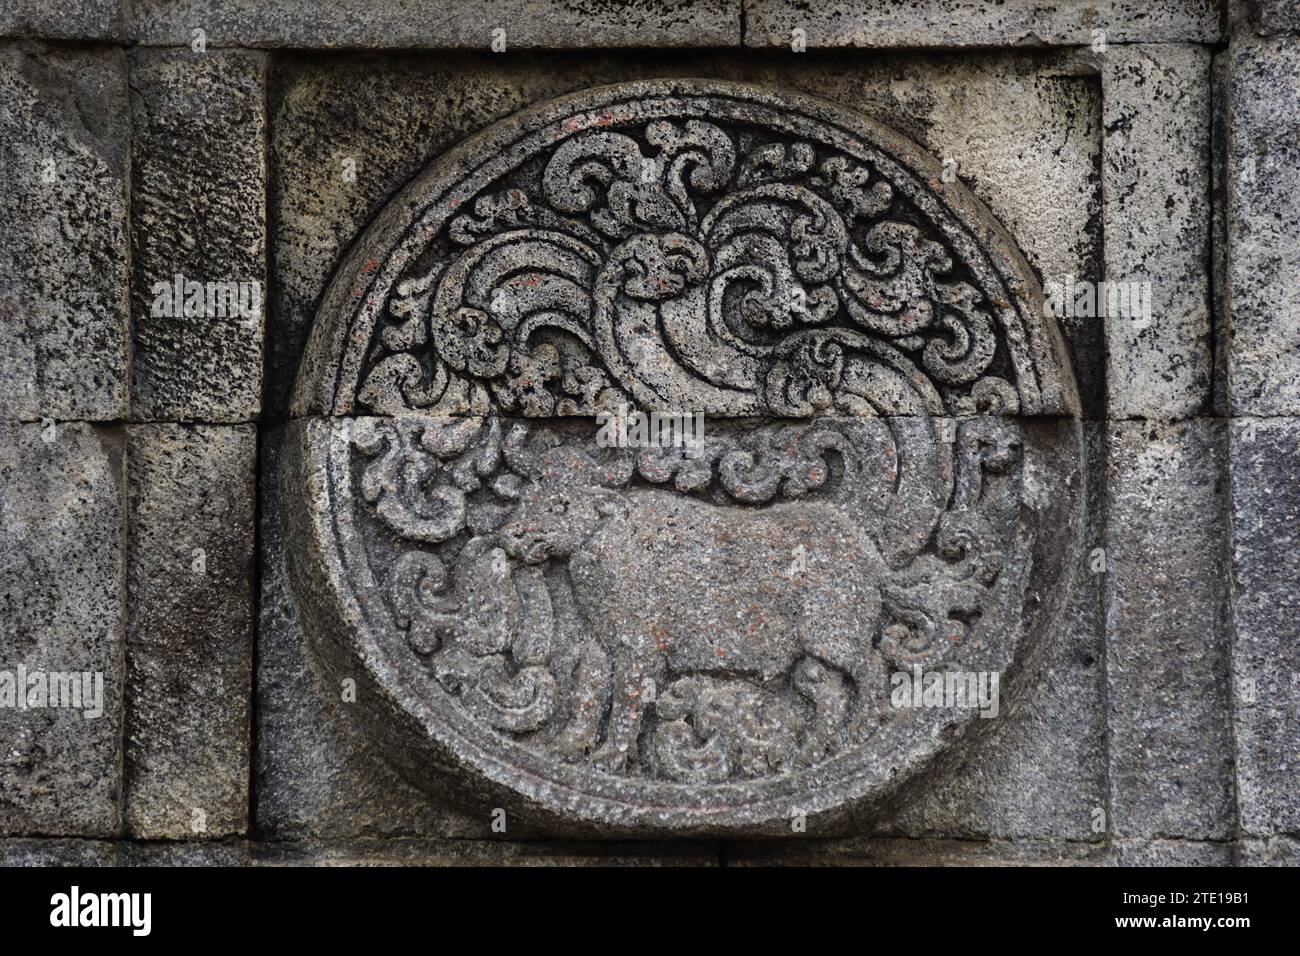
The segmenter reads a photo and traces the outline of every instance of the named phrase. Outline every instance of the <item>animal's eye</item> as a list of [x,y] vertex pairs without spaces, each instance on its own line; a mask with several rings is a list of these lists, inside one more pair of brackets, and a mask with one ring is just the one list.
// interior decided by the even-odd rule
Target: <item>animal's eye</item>
[[552,504],[549,509],[551,513],[562,515],[567,512],[568,506],[567,502],[560,501]]

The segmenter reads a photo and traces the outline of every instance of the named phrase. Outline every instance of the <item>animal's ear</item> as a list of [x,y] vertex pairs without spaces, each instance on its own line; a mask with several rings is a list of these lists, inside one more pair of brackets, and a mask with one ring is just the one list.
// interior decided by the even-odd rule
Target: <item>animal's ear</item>
[[595,492],[595,509],[600,516],[606,518],[621,516],[627,513],[627,503],[621,494],[612,490],[602,490]]

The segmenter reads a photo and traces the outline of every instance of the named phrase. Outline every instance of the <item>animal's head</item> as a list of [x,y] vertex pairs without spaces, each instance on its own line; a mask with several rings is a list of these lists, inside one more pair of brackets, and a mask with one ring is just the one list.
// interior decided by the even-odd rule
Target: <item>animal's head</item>
[[1022,440],[1007,424],[998,421],[977,419],[965,423],[963,427],[961,448],[963,456],[975,468],[981,468],[992,474],[1003,474],[1017,462],[1022,450]]
[[575,448],[562,446],[541,451],[530,450],[525,446],[523,426],[518,426],[506,439],[503,450],[512,469],[527,479],[512,493],[518,503],[512,518],[500,531],[501,546],[511,557],[529,564],[539,564],[551,559],[569,556],[596,530],[602,521],[621,511],[624,503],[618,490],[631,479],[632,458],[625,454],[618,454],[599,460]]

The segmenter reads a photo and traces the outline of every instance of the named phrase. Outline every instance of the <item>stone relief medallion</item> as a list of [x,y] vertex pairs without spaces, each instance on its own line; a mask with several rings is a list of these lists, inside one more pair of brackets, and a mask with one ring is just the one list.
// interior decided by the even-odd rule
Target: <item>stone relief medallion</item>
[[[1082,486],[1077,398],[1067,359],[1033,274],[1004,231],[961,183],[944,183],[938,161],[873,121],[803,95],[715,81],[669,80],[587,90],[503,120],[436,161],[383,211],[342,265],[324,299],[300,375],[283,476],[294,587],[318,656],[333,679],[357,681],[356,719],[390,762],[419,787],[580,833],[783,833],[799,814],[832,827],[879,803],[982,721],[976,708],[899,689],[996,673],[1003,714],[1026,682],[1062,595],[1076,544]],[[604,440],[644,412],[704,423],[687,444]]]

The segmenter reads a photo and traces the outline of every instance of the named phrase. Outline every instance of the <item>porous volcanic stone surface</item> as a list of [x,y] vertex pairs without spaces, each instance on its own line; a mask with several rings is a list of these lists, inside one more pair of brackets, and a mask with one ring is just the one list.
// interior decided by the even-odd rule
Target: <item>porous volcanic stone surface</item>
[[5,169],[5,188],[0,193],[0,217],[6,225],[0,232],[0,420],[38,421],[44,418],[108,420],[126,417],[130,339],[128,310],[127,198],[129,126],[122,121],[127,94],[125,55],[119,50],[48,49],[36,46],[0,43],[0,168]]
[[[445,155],[382,212],[333,277],[300,369],[294,414],[285,431],[280,485],[294,598],[330,684],[355,681],[356,720],[409,782],[472,807],[500,806],[547,830],[612,834],[782,832],[807,816],[831,833],[937,755],[975,720],[972,706],[889,693],[903,679],[1008,680],[993,712],[1036,675],[1072,566],[1083,483],[1078,397],[1061,339],[1023,256],[972,193],[905,138],[824,101],[734,83],[677,80],[602,88],[543,105],[497,125]],[[714,431],[686,451],[608,449],[589,421],[542,422],[627,407],[708,417]]]
[[126,36],[126,0],[8,0],[0,11],[0,37],[23,36],[57,39],[106,40],[123,40]]
[[284,428],[264,432],[259,466],[259,519],[260,583],[257,671],[257,800],[256,836],[279,841],[490,837],[490,815],[473,819],[452,810],[400,778],[367,741],[364,726],[351,718],[342,681],[326,683],[308,648],[307,638],[287,577],[282,507],[279,497],[280,455]]
[[1300,45],[1292,38],[1263,39],[1244,37],[1235,39],[1228,52],[1225,111],[1230,129],[1227,138],[1224,214],[1226,218],[1227,263],[1225,312],[1226,364],[1229,409],[1233,415],[1300,415],[1300,290],[1295,279],[1300,270],[1300,132],[1295,123],[1284,119],[1300,97]]
[[[1107,526],[1105,543],[1110,777],[1113,833],[1122,837],[1227,839],[1233,831],[1232,756],[1230,730],[1231,696],[1228,680],[1228,570],[1224,542],[1228,519],[1225,481],[1226,435],[1222,422],[1199,419],[1175,424],[1140,422],[1111,424],[1108,431]],[[1169,544],[1170,528],[1179,530],[1178,547]]]
[[139,421],[241,422],[251,420],[260,411],[266,275],[266,197],[265,54],[244,51],[136,50],[131,55],[133,147],[132,220],[134,281],[132,303],[134,346],[132,418]]
[[252,426],[195,426],[160,424],[128,427],[128,471],[130,482],[129,628],[127,646],[126,779],[125,823],[128,834],[139,839],[210,839],[246,833],[248,825],[250,724],[253,644],[254,488],[256,437]]
[[1105,142],[1102,167],[1106,280],[1131,290],[1127,310],[1118,293],[1107,296],[1108,314],[1090,320],[1104,324],[1107,356],[1107,415],[1111,418],[1182,419],[1206,412],[1211,396],[1211,348],[1208,156],[1210,128],[1210,58],[1202,47],[1163,44],[1114,48],[1102,58]]
[[1265,836],[1296,831],[1300,818],[1300,799],[1295,784],[1300,768],[1300,680],[1300,512],[1300,419],[1244,419],[1233,421],[1229,433],[1233,535],[1232,548],[1234,638],[1233,643],[1234,708],[1241,829],[1248,834]]
[[80,423],[41,426],[0,423],[0,517],[5,531],[0,541],[0,669],[14,683],[20,665],[28,672],[28,701],[40,703],[39,681],[56,673],[97,674],[102,697],[98,708],[83,694],[81,707],[17,707],[15,698],[0,709],[0,834],[22,836],[117,836],[120,822],[121,763],[122,661],[126,612],[124,582],[125,531],[124,458],[121,437],[110,430]]
[[994,4],[971,0],[916,0],[902,5],[891,0],[831,0],[811,5],[800,0],[746,0],[746,45],[791,47],[796,29],[803,30],[802,40],[809,46],[899,46],[903,47],[1066,44],[1075,45],[1189,41],[1207,43],[1218,39],[1219,11],[1215,0],[1185,0],[1156,4],[1135,0],[1094,0],[1085,4],[1071,0],[1004,0]]
[[303,0],[285,0],[271,5],[255,0],[133,0],[130,32],[142,44],[189,45],[195,29],[202,29],[209,45],[295,48],[314,47],[339,48],[467,48],[508,53],[517,49],[602,47],[736,46],[740,39],[740,0],[641,0],[633,5],[613,0],[444,0],[435,4],[361,0],[345,0],[325,5]]
[[[1300,180],[1300,5],[1294,0],[911,0],[448,0],[444,3],[223,0],[9,0],[0,18],[0,865],[1292,865],[1300,859],[1300,682],[1296,532],[1300,524]],[[596,413],[626,410],[705,414],[691,455],[669,448],[605,447]],[[1043,294],[1066,279],[1151,290],[1146,315],[1043,315]],[[102,678],[103,714],[10,702],[17,673]],[[977,694],[997,675],[996,717],[896,695],[920,666]],[[199,312],[166,316],[158,286],[200,282]],[[257,285],[255,315],[219,315],[219,297]]]

